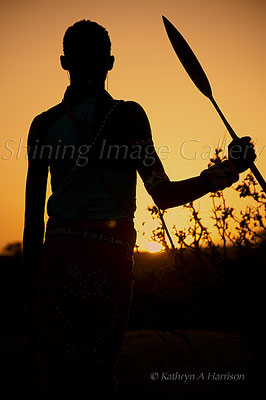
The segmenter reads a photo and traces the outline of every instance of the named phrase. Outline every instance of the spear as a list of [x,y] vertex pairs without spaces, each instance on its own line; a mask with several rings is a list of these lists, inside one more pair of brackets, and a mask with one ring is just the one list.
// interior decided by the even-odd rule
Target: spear
[[[190,47],[186,41],[180,33],[175,27],[166,17],[162,16],[164,25],[170,41],[176,54],[181,62],[186,71],[194,83],[200,91],[202,93],[209,99],[218,113],[232,138],[234,140],[239,138],[225,117],[215,100],[213,96],[211,87],[208,79],[204,71],[197,58]],[[266,183],[263,177],[254,163],[249,167],[264,191],[266,193]]]

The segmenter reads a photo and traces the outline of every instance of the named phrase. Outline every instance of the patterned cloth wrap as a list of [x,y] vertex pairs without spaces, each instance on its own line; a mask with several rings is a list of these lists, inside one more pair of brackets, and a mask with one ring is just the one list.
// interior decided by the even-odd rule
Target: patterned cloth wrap
[[[134,277],[132,269],[133,263],[133,248],[135,241],[135,230],[127,223],[113,221],[108,224],[98,221],[80,221],[74,225],[67,225],[59,221],[49,220],[47,229],[49,233],[54,227],[59,233],[47,234],[40,262],[36,289],[37,303],[38,352],[41,366],[41,381],[44,393],[47,399],[63,399],[74,398],[79,399],[86,394],[86,398],[99,399],[112,399],[117,389],[117,381],[114,374],[115,362],[123,344],[124,333],[127,327]],[[80,236],[60,232],[65,232],[67,227],[71,229],[103,233],[107,237],[113,237],[117,239],[114,244],[99,241],[84,238]]]

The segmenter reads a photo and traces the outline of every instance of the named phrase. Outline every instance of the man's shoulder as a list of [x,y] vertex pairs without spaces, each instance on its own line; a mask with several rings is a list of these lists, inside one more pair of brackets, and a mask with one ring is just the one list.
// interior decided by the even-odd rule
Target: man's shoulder
[[147,114],[146,113],[143,107],[137,102],[133,100],[122,100],[121,103],[120,107],[118,107],[118,109],[117,113],[120,119],[120,121],[127,121],[127,123],[132,124],[146,124],[148,120]]
[[127,133],[127,137],[131,142],[135,142],[137,140],[143,140],[146,138],[151,138],[151,130],[148,118],[146,113],[143,107],[138,102],[131,100],[123,100],[120,106],[116,108],[115,113],[114,111],[112,120],[113,124],[113,131],[120,132],[121,138],[125,137],[125,132]]
[[141,104],[133,100],[124,100],[123,103],[124,110],[130,113],[135,114],[141,114],[145,113],[146,114],[144,109]]
[[124,108],[124,113],[126,118],[138,129],[150,130],[150,126],[148,117],[145,110],[141,104],[135,101],[131,100],[129,101],[125,101],[123,106]]
[[28,139],[29,142],[34,141],[38,138],[38,141],[42,141],[44,137],[46,132],[53,126],[53,124],[65,114],[66,114],[66,110],[62,102],[61,102],[57,104],[39,114],[35,116],[31,124],[29,132]]
[[59,103],[46,110],[35,116],[32,122],[32,127],[36,129],[38,128],[44,130],[46,130],[52,125],[67,112],[62,102]]

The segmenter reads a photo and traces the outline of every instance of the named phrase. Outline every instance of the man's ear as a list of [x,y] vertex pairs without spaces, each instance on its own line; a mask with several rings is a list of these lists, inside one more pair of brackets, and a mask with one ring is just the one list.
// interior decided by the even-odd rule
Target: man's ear
[[67,57],[65,55],[61,55],[60,57],[60,61],[61,65],[64,70],[69,70],[69,63]]
[[113,69],[114,61],[115,61],[115,57],[112,55],[108,58],[107,63],[107,70],[109,71]]

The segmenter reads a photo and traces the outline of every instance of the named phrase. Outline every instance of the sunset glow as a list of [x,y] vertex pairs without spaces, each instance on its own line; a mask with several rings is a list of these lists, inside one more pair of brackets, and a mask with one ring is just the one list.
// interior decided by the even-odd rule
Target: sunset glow
[[[266,2],[259,0],[223,0],[192,0],[126,1],[112,0],[93,1],[78,0],[74,1],[50,0],[41,3],[30,0],[3,0],[1,4],[1,115],[0,174],[2,186],[0,248],[8,242],[22,239],[24,212],[24,195],[27,166],[26,153],[26,143],[29,127],[33,117],[61,101],[65,89],[69,82],[66,73],[60,68],[59,58],[62,53],[62,37],[67,27],[80,19],[91,19],[105,26],[109,32],[112,43],[112,52],[116,58],[115,65],[108,78],[108,89],[112,97],[138,101],[144,108],[150,120],[155,144],[170,180],[179,180],[198,175],[207,165],[209,157],[217,146],[223,144],[225,150],[231,139],[208,99],[199,92],[190,80],[173,52],[162,23],[162,14],[171,20],[185,37],[198,57],[209,78],[215,99],[239,136],[251,135],[256,144],[258,158],[257,165],[262,174],[266,175],[265,135],[266,131],[265,104],[266,82],[265,76],[266,64],[265,42],[266,34]],[[147,236],[156,225],[147,211],[147,206],[152,205],[152,200],[139,179],[137,190],[136,230],[141,233],[143,220]],[[187,222],[187,212],[180,207],[167,212],[166,220],[170,229],[174,224],[183,229]],[[149,241],[140,233],[137,242],[141,250],[159,251],[161,246]],[[210,199],[206,195],[200,202],[200,208],[207,222],[211,206]],[[226,189],[228,201],[240,208],[240,203],[231,189]]]
[[161,244],[154,242],[148,242],[145,247],[143,244],[142,248],[145,248],[146,246],[146,250],[152,253],[155,253],[161,251],[163,248]]

